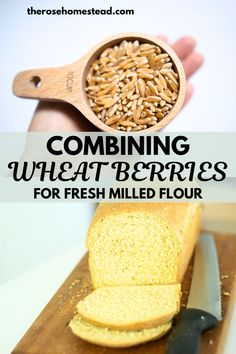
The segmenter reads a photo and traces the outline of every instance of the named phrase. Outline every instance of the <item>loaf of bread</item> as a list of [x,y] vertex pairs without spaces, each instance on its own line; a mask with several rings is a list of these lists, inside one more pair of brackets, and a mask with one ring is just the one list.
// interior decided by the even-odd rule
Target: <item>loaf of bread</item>
[[77,308],[78,314],[87,321],[101,327],[107,327],[111,329],[125,330],[129,330],[149,328],[153,328],[170,321],[179,310],[180,304],[180,284],[172,284],[174,285],[140,286],[106,286],[98,288],[78,303]]
[[70,323],[73,333],[90,342],[111,347],[126,347],[135,345],[161,337],[171,328],[171,320],[179,310],[180,304],[180,284],[193,251],[199,233],[201,210],[199,204],[187,203],[101,203],[97,209],[92,223],[89,229],[86,243],[89,250],[89,265],[94,291],[77,304],[77,314]]
[[170,330],[171,326],[171,322],[161,325],[155,328],[139,330],[129,331],[122,331],[111,329],[99,327],[95,325],[89,323],[82,319],[80,315],[76,315],[70,323],[69,325],[73,333],[81,338],[90,342],[96,344],[109,347],[128,347],[136,345],[152,340],[156,339],[166,334]]
[[102,286],[125,285],[149,285],[181,283],[199,233],[201,210],[200,205],[195,203],[101,203],[98,207],[88,233],[86,244],[89,251],[89,266],[93,285],[95,289]]

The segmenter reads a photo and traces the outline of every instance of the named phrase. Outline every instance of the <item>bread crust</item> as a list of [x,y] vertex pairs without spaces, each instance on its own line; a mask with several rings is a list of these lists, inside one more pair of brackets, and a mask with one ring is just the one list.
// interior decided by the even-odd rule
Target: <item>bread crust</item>
[[90,235],[90,230],[93,224],[109,215],[113,215],[126,213],[139,212],[146,212],[156,214],[174,230],[177,236],[181,239],[180,230],[185,230],[189,222],[189,218],[191,219],[196,210],[201,209],[200,204],[198,203],[145,203],[141,202],[123,203],[104,203],[99,204],[94,215],[90,228],[89,228],[86,240],[86,244],[88,248],[88,246]]
[[[119,331],[106,328],[101,328],[94,325],[90,324],[85,321],[77,314],[71,321],[69,324],[69,326],[74,334],[78,336],[84,340],[88,341],[97,345],[118,348],[122,348],[129,347],[141,344],[150,341],[157,339],[165,335],[170,329],[172,325],[172,322],[168,322],[162,325],[155,328],[147,329],[140,331]],[[94,331],[89,331],[92,329]],[[89,328],[89,330],[85,329]]]
[[[173,297],[173,301],[170,305],[170,309],[165,312],[158,315],[154,315],[154,311],[155,306],[161,306],[156,304],[156,302],[151,302],[150,305],[153,309],[153,311],[149,318],[142,319],[138,321],[133,318],[122,317],[119,320],[115,314],[110,321],[95,311],[91,310],[91,306],[93,306],[89,300],[94,294],[99,296],[95,298],[96,306],[99,310],[104,303],[106,307],[102,311],[103,316],[106,309],[109,313],[109,308],[114,308],[114,293],[117,292],[117,296],[119,296],[118,290],[122,288],[123,295],[121,304],[116,310],[126,315],[126,307],[122,309],[122,302],[125,307],[126,298],[134,304],[134,312],[136,307],[142,308],[142,300],[140,305],[135,301],[135,297],[141,294],[145,299],[145,290],[152,288],[153,293],[152,297],[161,296],[159,302],[163,301],[163,294],[168,291],[168,286],[163,285],[151,286],[153,285],[141,286],[115,286],[98,288],[88,295],[87,306],[85,304],[86,298],[78,303],[77,307],[77,311],[81,318],[91,324],[101,327],[119,330],[135,330],[153,328],[161,325],[172,320],[175,315],[180,311],[181,287],[180,283],[175,285],[170,285],[171,297]],[[112,289],[113,294],[111,299],[110,289]],[[87,309],[90,303],[90,312]],[[141,310],[143,314],[146,309]]]
[[123,331],[136,330],[148,329],[163,325],[164,324],[172,320],[173,318],[176,314],[175,312],[169,312],[162,316],[156,319],[151,319],[148,321],[143,322],[141,321],[135,323],[131,323],[126,325],[122,325],[118,323],[116,324],[107,323],[103,322],[100,322],[93,318],[85,316],[81,310],[79,313],[83,320],[84,320],[89,323],[97,326],[100,327]]

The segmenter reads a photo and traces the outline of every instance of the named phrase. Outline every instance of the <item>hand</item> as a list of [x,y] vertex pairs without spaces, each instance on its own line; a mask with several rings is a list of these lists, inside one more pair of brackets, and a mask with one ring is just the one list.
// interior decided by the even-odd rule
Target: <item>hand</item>
[[[183,67],[184,68],[187,80],[187,84],[186,95],[184,104],[188,103],[191,98],[193,94],[193,85],[189,82],[189,78],[200,68],[203,63],[204,58],[202,54],[196,52],[195,50],[196,42],[194,38],[192,37],[182,37],[176,42],[171,46],[172,48],[178,56],[182,63]],[[159,36],[163,41],[168,42],[167,37],[165,36]]]
[[[30,124],[29,131],[60,131],[64,132],[83,131],[95,131],[98,129],[92,125],[76,108],[69,104],[61,102],[39,102]],[[203,62],[203,56],[195,51],[196,42],[194,38],[190,37],[183,37],[171,46],[180,59],[183,65],[187,80],[200,68]],[[185,101],[184,105],[189,101],[193,94],[193,87],[188,80]],[[167,38],[164,36],[158,36],[163,40],[167,42]]]

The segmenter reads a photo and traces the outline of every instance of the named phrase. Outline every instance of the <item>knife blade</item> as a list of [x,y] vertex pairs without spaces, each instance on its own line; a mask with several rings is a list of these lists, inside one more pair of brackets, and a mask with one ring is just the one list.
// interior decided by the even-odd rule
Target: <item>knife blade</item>
[[214,238],[209,234],[202,234],[196,247],[194,259],[192,281],[187,305],[186,309],[182,310],[176,320],[175,326],[168,340],[166,354],[199,354],[201,347],[201,334],[205,331],[214,328],[221,319],[221,296],[219,264]]

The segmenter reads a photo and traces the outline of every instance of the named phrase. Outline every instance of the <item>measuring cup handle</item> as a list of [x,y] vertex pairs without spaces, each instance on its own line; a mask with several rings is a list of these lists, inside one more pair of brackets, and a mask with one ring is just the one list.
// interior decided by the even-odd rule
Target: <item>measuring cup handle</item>
[[66,67],[52,68],[29,70],[18,73],[14,79],[13,84],[13,92],[16,96],[28,98],[33,98],[47,100],[56,100],[67,101],[67,96],[70,91],[70,78],[73,74],[70,67]]

